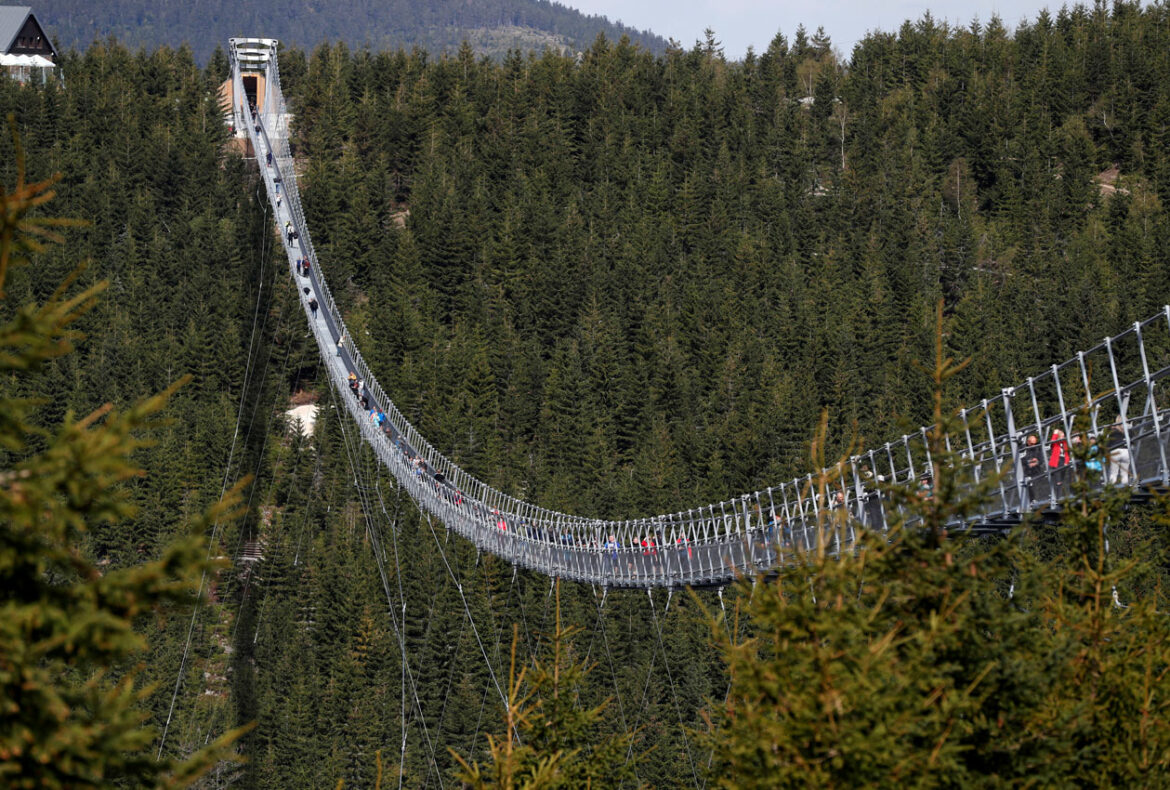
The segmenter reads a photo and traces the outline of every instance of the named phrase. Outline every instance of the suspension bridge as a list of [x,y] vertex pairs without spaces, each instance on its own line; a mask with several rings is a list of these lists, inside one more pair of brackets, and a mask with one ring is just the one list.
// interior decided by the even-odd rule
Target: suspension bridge
[[[237,38],[230,41],[233,128],[251,141],[299,297],[331,382],[364,439],[401,488],[425,511],[484,551],[544,575],[608,587],[665,588],[718,586],[790,563],[819,546],[836,553],[849,551],[859,527],[883,531],[899,512],[878,484],[930,484],[934,466],[927,426],[856,455],[836,467],[722,501],[643,518],[607,520],[562,513],[515,498],[474,477],[442,454],[416,430],[381,388],[347,330],[318,261],[300,199],[290,141],[290,114],[281,89],[275,39]],[[1095,486],[1128,486],[1136,494],[1170,485],[1170,414],[1157,404],[1170,398],[1164,382],[1170,374],[1170,311],[1169,307],[1063,362],[958,412],[962,430],[946,438],[946,447],[970,462],[974,481],[995,480],[995,490],[977,515],[948,526],[973,531],[1003,530],[1021,522],[1029,512],[1056,514],[1070,493],[1072,476],[1083,475]],[[1072,457],[1069,445],[1079,441],[1106,448],[1097,459],[1083,463]]]

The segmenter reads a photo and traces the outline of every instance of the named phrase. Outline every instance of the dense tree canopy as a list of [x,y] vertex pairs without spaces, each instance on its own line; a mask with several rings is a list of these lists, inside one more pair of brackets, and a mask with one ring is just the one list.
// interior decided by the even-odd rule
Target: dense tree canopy
[[[357,341],[390,395],[437,446],[480,477],[543,505],[598,516],[633,517],[721,499],[807,471],[809,442],[821,411],[828,412],[830,457],[855,435],[877,443],[931,419],[930,385],[911,365],[932,356],[935,304],[944,303],[950,349],[974,362],[948,383],[947,404],[981,399],[1151,313],[1166,301],[1170,184],[1170,30],[1164,8],[1121,3],[1044,14],[1009,34],[999,22],[956,29],[925,18],[867,37],[842,61],[826,35],[798,30],[742,62],[727,62],[713,40],[659,54],[600,37],[580,59],[551,53],[481,60],[469,46],[439,59],[420,53],[354,51],[342,44],[281,52],[281,76],[296,115],[296,150],[308,216],[323,267]],[[235,722],[259,722],[242,746],[252,759],[240,779],[256,787],[373,785],[378,765],[413,786],[448,781],[459,757],[486,765],[489,733],[507,732],[501,704],[512,624],[519,624],[519,661],[534,666],[551,630],[549,581],[520,573],[431,526],[360,450],[337,415],[282,267],[273,265],[274,236],[245,161],[229,143],[213,95],[227,65],[217,58],[202,72],[185,50],[133,55],[113,43],[65,58],[63,87],[0,85],[0,108],[16,113],[35,178],[62,170],[62,213],[94,220],[37,270],[12,277],[13,304],[45,296],[82,256],[92,261],[83,281],[109,279],[111,296],[80,321],[91,339],[37,376],[6,379],[9,395],[45,395],[44,422],[156,391],[190,373],[156,446],[138,450],[151,475],[127,484],[140,515],[93,531],[85,551],[116,568],[156,556],[184,522],[242,473],[255,473],[248,518],[218,535],[221,554],[250,559],[219,575],[183,663],[187,621],[143,623],[152,651],[146,675],[180,691],[168,750],[186,751]],[[563,588],[561,616],[583,629],[571,642],[593,671],[580,677],[581,711],[612,701],[589,731],[598,744],[637,731],[618,770],[656,787],[707,777],[702,712],[728,695],[728,678],[705,617],[751,591],[655,596]],[[288,432],[281,414],[293,397],[322,407],[311,437]],[[820,626],[834,615],[810,601],[784,627]],[[1131,519],[1117,526],[1115,545],[1128,546],[1144,527]],[[168,717],[169,692],[145,702],[160,726]],[[991,602],[946,637],[986,623]],[[1070,731],[1060,747],[1073,754],[1085,731]],[[744,633],[774,623],[766,606]],[[1156,589],[1158,566],[1133,589]]]
[[383,0],[377,3],[337,0],[327,5],[299,0],[253,0],[245,5],[224,0],[203,0],[196,4],[174,0],[103,0],[98,4],[66,0],[46,0],[36,5],[35,12],[61,46],[84,48],[97,41],[114,38],[133,48],[188,45],[202,64],[232,36],[264,36],[310,48],[323,41],[344,41],[352,47],[367,47],[375,50],[416,47],[434,53],[457,50],[462,42],[469,41],[478,53],[500,58],[510,49],[550,49],[576,51],[585,49],[599,32],[615,38],[625,35],[660,53],[667,41],[649,31],[640,31],[597,15],[587,15],[554,0],[478,0],[474,3],[426,2],[419,0]]

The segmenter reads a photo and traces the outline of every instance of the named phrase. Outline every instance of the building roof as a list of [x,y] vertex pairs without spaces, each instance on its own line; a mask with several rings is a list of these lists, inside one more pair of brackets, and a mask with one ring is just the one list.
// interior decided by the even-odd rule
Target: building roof
[[25,6],[0,6],[0,52],[7,52],[26,21],[31,12],[31,7]]
[[[6,6],[0,5],[0,53],[5,53],[9,51],[28,18],[32,16],[37,26],[44,32],[43,27],[33,14],[30,6]],[[56,50],[46,33],[44,41],[56,56]]]

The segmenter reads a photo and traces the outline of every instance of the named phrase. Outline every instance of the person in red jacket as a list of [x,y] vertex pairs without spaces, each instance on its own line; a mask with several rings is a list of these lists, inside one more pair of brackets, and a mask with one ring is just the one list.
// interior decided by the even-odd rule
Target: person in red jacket
[[652,534],[647,534],[641,541],[642,552],[644,560],[643,565],[647,572],[654,573],[658,573],[658,554],[655,541]]
[[1054,429],[1051,436],[1048,464],[1055,493],[1058,498],[1063,496],[1066,492],[1070,469],[1071,455],[1069,445],[1062,430]]

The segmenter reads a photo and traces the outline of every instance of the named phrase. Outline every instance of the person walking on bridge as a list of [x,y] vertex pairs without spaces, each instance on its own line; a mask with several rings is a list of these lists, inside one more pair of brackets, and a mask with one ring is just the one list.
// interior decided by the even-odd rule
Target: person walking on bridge
[[1071,457],[1069,445],[1062,430],[1054,429],[1051,436],[1050,449],[1048,464],[1055,493],[1058,498],[1063,495],[1070,470],[1069,466]]
[[1025,507],[1030,507],[1032,501],[1036,499],[1035,480],[1044,473],[1044,462],[1042,448],[1038,445],[1039,440],[1036,434],[1031,434],[1026,437],[1024,452],[1020,455],[1024,473],[1026,494],[1028,501]]
[[1130,472],[1131,456],[1124,427],[1120,420],[1112,426],[1107,439],[1108,457],[1109,462],[1108,473],[1108,483],[1112,485],[1129,485],[1131,476]]
[[604,556],[607,562],[606,573],[611,575],[617,565],[619,554],[620,544],[617,539],[615,534],[610,534],[607,541],[604,544]]

